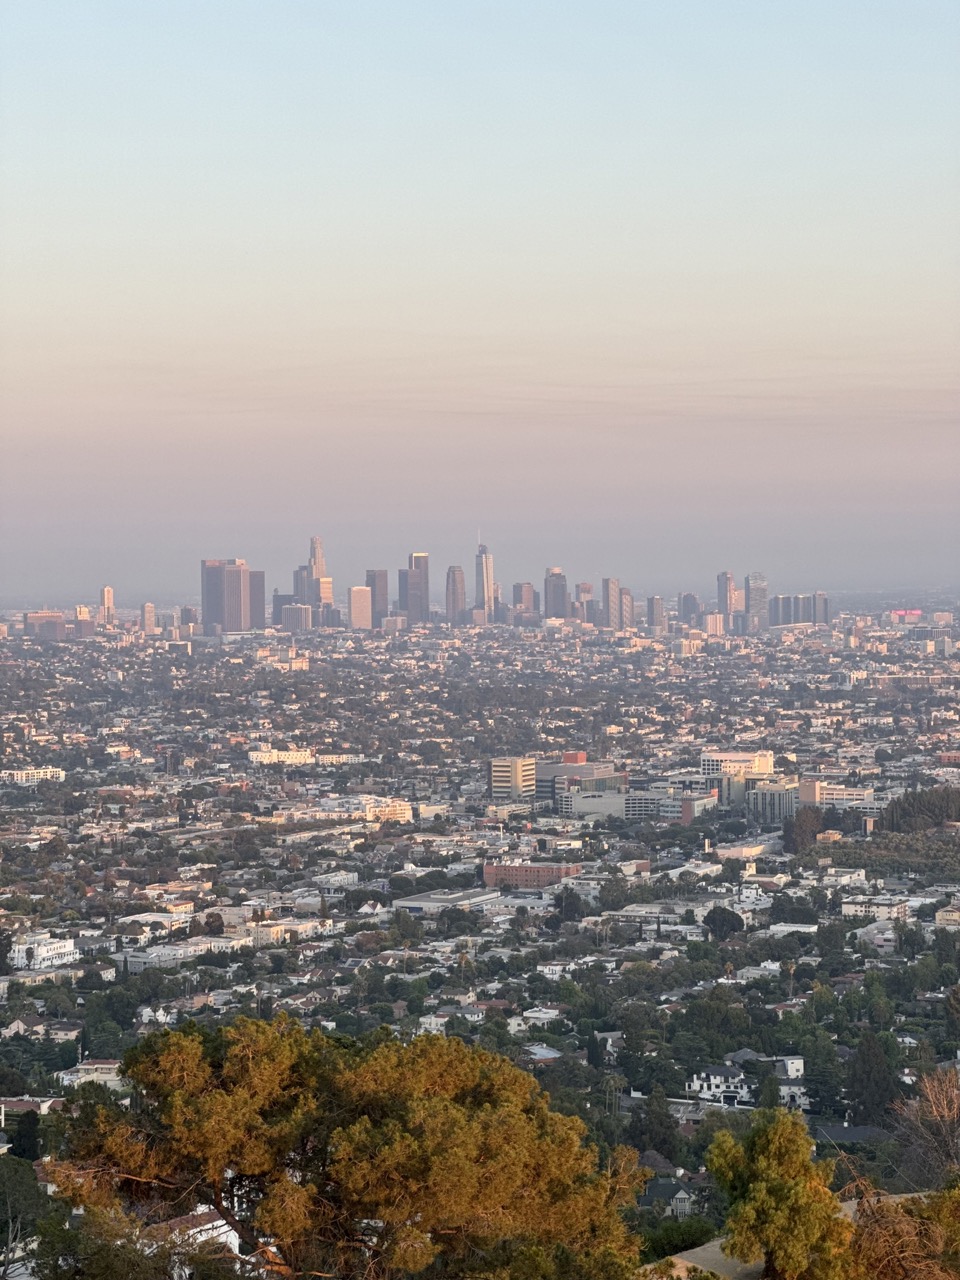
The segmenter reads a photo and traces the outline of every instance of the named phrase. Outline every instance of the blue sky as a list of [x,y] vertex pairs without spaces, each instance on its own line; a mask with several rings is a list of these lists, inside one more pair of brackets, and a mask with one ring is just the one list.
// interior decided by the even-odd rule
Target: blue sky
[[8,440],[1,484],[4,599],[88,595],[104,580],[135,598],[193,593],[200,555],[244,555],[282,586],[312,532],[323,535],[340,590],[372,564],[398,566],[412,546],[429,548],[439,566],[469,562],[478,523],[507,583],[561,562],[575,579],[610,573],[649,591],[707,584],[719,568],[761,568],[781,587],[960,581],[955,565],[955,480],[959,467],[960,9],[953,3],[691,3],[291,3],[0,2],[0,378]]

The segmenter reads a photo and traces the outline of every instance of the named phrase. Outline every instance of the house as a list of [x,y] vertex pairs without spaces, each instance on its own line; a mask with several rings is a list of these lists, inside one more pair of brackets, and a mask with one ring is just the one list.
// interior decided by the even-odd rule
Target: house
[[703,1101],[710,1101],[726,1106],[751,1105],[753,1101],[753,1092],[750,1083],[740,1068],[728,1066],[708,1066],[695,1073],[685,1087],[687,1094],[696,1096]]
[[102,1084],[114,1091],[122,1091],[125,1087],[120,1072],[120,1060],[87,1058],[73,1067],[56,1073],[56,1077],[64,1087],[77,1087],[81,1084],[92,1081]]
[[687,1187],[675,1178],[658,1177],[651,1180],[637,1201],[639,1207],[653,1209],[659,1205],[664,1206],[664,1217],[671,1217],[681,1221],[695,1212],[695,1198]]

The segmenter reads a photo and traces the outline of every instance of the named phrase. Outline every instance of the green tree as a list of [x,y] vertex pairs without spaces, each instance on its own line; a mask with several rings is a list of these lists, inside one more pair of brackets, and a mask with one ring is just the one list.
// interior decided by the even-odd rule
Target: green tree
[[679,1126],[671,1112],[665,1091],[656,1083],[643,1103],[633,1109],[627,1131],[627,1139],[640,1151],[654,1150],[674,1164],[679,1160],[681,1142]]
[[811,1156],[811,1141],[804,1121],[798,1114],[780,1110],[762,1113],[742,1144],[727,1132],[719,1133],[707,1155],[707,1167],[731,1201],[724,1252],[745,1262],[764,1261],[764,1280],[843,1280],[850,1275],[849,1243],[853,1227],[841,1214],[839,1202],[829,1188],[834,1172],[834,1161],[814,1162]]
[[723,942],[733,934],[743,930],[744,924],[742,917],[736,912],[721,905],[717,905],[707,912],[704,918],[704,923],[718,941]]
[[897,1078],[878,1038],[873,1032],[865,1031],[848,1066],[847,1089],[854,1117],[859,1122],[877,1122],[883,1119],[890,1105],[900,1094]]
[[29,1110],[22,1113],[18,1120],[16,1129],[12,1139],[12,1152],[13,1156],[32,1162],[40,1158],[40,1143],[39,1139],[40,1125],[39,1114],[34,1111]]
[[38,1222],[54,1209],[47,1194],[39,1187],[33,1167],[29,1160],[8,1155],[0,1159],[0,1276],[6,1277],[14,1261],[29,1247]]
[[180,1215],[199,1203],[211,1205],[274,1277],[319,1273],[373,1279],[390,1275],[456,1271],[483,1253],[507,1275],[526,1267],[533,1246],[549,1259],[573,1258],[615,1280],[636,1265],[638,1242],[628,1234],[621,1212],[639,1186],[635,1155],[616,1148],[601,1171],[597,1150],[584,1144],[584,1126],[578,1119],[554,1114],[534,1080],[505,1059],[449,1039],[423,1035],[408,1046],[376,1037],[362,1044],[338,1042],[282,1017],[271,1023],[243,1018],[215,1033],[195,1026],[150,1036],[127,1055],[124,1070],[138,1091],[138,1109],[80,1103],[66,1126],[67,1157],[56,1176],[80,1203],[138,1211],[143,1221]]

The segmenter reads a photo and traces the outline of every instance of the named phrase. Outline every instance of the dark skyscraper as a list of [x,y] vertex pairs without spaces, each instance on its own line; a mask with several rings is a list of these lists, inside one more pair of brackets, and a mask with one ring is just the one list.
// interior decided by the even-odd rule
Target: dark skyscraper
[[446,578],[446,620],[452,626],[459,625],[463,620],[466,609],[465,575],[461,566],[450,566],[447,571]]
[[201,560],[201,583],[202,619],[205,632],[209,634],[242,632],[263,629],[265,625],[265,576],[263,571],[250,570],[245,561],[237,559],[225,560]]
[[409,627],[429,622],[429,556],[425,553],[411,553],[408,558],[408,568],[399,570],[399,588],[398,592],[400,612],[406,615]]
[[371,590],[371,603],[372,625],[374,629],[382,628],[384,618],[389,614],[389,600],[388,571],[384,569],[367,569],[366,574],[366,586]]
[[544,585],[543,610],[544,618],[568,618],[570,606],[566,577],[561,568],[554,567],[546,569]]
[[696,625],[701,609],[700,601],[694,593],[684,592],[678,596],[678,611],[680,622],[686,625]]
[[666,627],[666,614],[663,599],[659,596],[652,596],[647,598],[647,626],[662,632]]

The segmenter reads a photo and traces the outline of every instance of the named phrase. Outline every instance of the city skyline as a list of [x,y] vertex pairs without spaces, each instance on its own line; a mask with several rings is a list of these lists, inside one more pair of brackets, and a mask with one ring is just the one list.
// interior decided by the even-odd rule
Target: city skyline
[[100,0],[79,7],[57,0],[43,6],[5,5],[0,97],[5,139],[0,385],[6,432],[0,507],[0,599],[63,598],[111,580],[122,595],[181,596],[192,582],[195,555],[245,555],[277,580],[305,518],[339,535],[338,577],[357,580],[383,545],[431,547],[436,563],[463,563],[478,523],[506,581],[559,560],[575,578],[597,567],[654,591],[696,577],[706,546],[717,563],[745,564],[757,546],[768,576],[801,587],[812,564],[823,587],[960,584],[953,535],[960,385],[958,269],[960,77],[955,74],[960,12],[944,0],[771,6],[760,3],[530,4],[465,12],[432,1],[343,7],[284,0],[269,13],[244,0],[225,9],[171,0],[161,11]]

